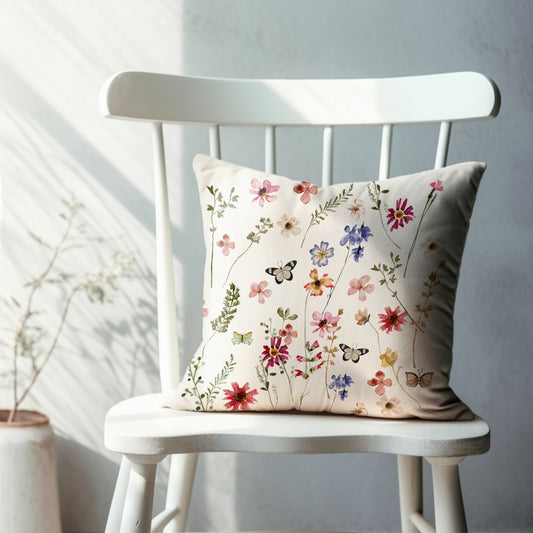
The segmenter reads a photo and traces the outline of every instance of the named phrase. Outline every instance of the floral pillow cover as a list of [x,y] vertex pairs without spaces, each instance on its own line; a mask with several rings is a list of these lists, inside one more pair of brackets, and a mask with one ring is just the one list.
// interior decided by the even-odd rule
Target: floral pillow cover
[[206,252],[203,341],[188,367],[179,388],[165,398],[168,407],[200,411],[295,410],[396,418],[467,419],[474,416],[448,386],[452,357],[454,303],[460,263],[476,193],[485,165],[480,163],[466,163],[377,182],[356,182],[319,188],[306,181],[300,182],[224,162],[199,154],[194,161],[202,206]]

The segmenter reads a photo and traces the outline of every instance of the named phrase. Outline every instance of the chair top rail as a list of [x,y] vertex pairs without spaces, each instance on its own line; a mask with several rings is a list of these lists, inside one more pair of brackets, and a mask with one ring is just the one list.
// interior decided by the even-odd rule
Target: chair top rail
[[445,121],[477,120],[496,116],[500,106],[500,95],[496,84],[484,75],[474,72],[462,72],[389,78],[363,79],[301,79],[297,80],[257,79],[242,80],[183,76],[142,72],[120,72],[107,80],[100,93],[100,110],[105,117],[169,123],[248,126],[278,125],[283,126],[312,125],[333,126],[431,123]]

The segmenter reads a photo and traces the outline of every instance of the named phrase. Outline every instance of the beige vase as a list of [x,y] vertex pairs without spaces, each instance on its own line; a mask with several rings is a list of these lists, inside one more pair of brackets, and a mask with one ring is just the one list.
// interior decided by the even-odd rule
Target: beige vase
[[0,533],[61,533],[54,435],[48,419],[45,415],[32,411],[18,411],[15,422],[8,425],[6,421],[10,411],[0,410]]

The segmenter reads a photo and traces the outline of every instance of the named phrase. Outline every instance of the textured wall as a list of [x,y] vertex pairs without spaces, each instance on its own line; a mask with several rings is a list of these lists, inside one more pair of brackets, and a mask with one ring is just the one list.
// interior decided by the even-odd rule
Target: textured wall
[[[60,348],[28,403],[50,414],[57,432],[63,521],[65,533],[102,531],[118,459],[102,449],[102,422],[107,407],[129,394],[146,392],[156,387],[152,189],[149,132],[144,126],[100,120],[96,102],[100,83],[114,71],[130,69],[231,77],[360,77],[477,70],[497,80],[504,104],[497,120],[455,127],[449,163],[472,159],[488,162],[474,214],[460,281],[452,384],[457,393],[492,426],[492,450],[485,456],[468,459],[462,466],[463,490],[472,531],[533,532],[530,489],[532,433],[531,424],[531,330],[526,317],[532,286],[530,275],[533,184],[530,178],[532,130],[533,5],[526,0],[450,0],[446,1],[306,0],[206,0],[143,2],[139,0],[82,1],[46,0],[23,3],[7,0],[0,4],[0,174],[4,187],[2,292],[11,291],[44,260],[27,238],[26,230],[40,231],[52,241],[57,235],[56,215],[62,198],[73,190],[87,205],[85,221],[105,244],[94,241],[71,267],[82,270],[105,260],[115,249],[134,250],[137,258],[136,275],[114,307],[102,309],[80,301],[75,307]],[[397,531],[398,509],[394,458],[382,456],[275,457],[223,454],[202,458],[190,516],[190,529],[328,528]],[[208,148],[196,130],[190,138],[173,132],[169,163],[176,164],[172,183],[174,243],[187,252],[183,261],[177,259],[178,290],[186,302],[180,312],[182,345],[189,354],[198,343],[199,327],[184,327],[182,321],[199,310],[201,281],[194,266],[200,237],[199,218],[190,208],[195,186],[188,179],[192,154]],[[379,133],[371,130],[365,135],[342,133],[336,137],[336,179],[374,177],[379,155],[369,147]],[[409,131],[394,136],[392,173],[399,174],[432,166],[432,130]],[[294,143],[294,151],[281,153],[278,172],[300,178],[316,175],[319,136],[294,130],[285,136]],[[262,165],[260,132],[228,135],[226,158],[248,165]],[[52,325],[56,304],[50,299],[45,318]]]

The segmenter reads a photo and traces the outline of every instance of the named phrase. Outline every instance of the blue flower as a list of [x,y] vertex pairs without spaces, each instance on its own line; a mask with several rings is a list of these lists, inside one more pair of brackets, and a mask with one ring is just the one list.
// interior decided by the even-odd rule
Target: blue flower
[[350,246],[354,246],[362,241],[361,237],[357,231],[357,225],[354,225],[351,229],[348,224],[343,230],[347,233],[340,239],[340,245],[345,246],[348,242]]
[[360,243],[361,242],[364,241],[368,242],[368,237],[374,236],[373,235],[369,227],[362,224],[362,226],[357,230],[361,239]]
[[320,245],[315,244],[313,248],[309,250],[313,264],[322,267],[328,265],[328,259],[334,256],[334,248],[329,246],[329,242],[321,241]]
[[354,383],[353,379],[349,376],[345,374],[344,377],[344,385],[345,387],[349,387]]
[[358,246],[358,247],[353,249],[351,253],[355,262],[359,262],[359,259],[363,256],[364,248],[365,247]]
[[352,378],[345,373],[344,376],[338,375],[340,376],[331,375],[332,380],[329,385],[329,389],[335,389],[341,400],[344,401],[348,395],[348,389],[354,382]]
[[337,376],[333,375],[331,376],[332,380],[329,385],[329,389],[330,389],[337,388],[335,389],[343,388],[344,384],[342,376]]

